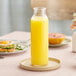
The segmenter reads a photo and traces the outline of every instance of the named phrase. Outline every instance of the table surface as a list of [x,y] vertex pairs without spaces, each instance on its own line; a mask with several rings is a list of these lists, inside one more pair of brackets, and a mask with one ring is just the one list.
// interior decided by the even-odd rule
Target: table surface
[[[49,57],[51,57],[56,58],[61,60],[61,67],[59,69],[51,71],[41,72],[28,71],[23,69],[19,68],[19,65],[20,61],[26,58],[29,58],[30,56],[30,50],[26,50],[28,51],[24,53],[24,54],[16,56],[5,57],[4,59],[0,59],[0,76],[76,76],[76,53],[72,53],[72,49],[71,44],[70,42],[67,46],[65,46],[57,48],[49,48]],[[15,31],[15,32],[8,34],[4,36],[0,37],[0,39],[8,39],[23,40],[28,40],[30,37],[30,33],[28,32]]]

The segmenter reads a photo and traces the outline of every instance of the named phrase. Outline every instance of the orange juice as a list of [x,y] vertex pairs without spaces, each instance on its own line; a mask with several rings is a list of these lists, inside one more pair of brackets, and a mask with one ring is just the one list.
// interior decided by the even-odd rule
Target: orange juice
[[45,17],[36,16],[32,18],[31,21],[31,61],[32,65],[47,65],[48,63],[48,19],[49,18]]

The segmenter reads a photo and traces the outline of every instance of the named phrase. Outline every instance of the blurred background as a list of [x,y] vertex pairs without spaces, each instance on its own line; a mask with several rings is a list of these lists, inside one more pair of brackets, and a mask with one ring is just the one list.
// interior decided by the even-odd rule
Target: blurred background
[[[30,19],[33,13],[33,11],[31,7],[31,2],[30,4],[31,0],[0,0],[0,36],[1,36],[14,31],[30,31]],[[73,31],[71,29],[70,31],[70,26],[72,23],[72,19],[64,20],[52,20],[50,17],[49,22],[49,32],[54,32],[65,33],[67,35],[71,35]]]

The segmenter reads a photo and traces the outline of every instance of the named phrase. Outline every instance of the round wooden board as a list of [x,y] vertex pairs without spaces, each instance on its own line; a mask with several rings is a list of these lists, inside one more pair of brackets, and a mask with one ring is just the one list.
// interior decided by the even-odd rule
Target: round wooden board
[[20,67],[23,69],[33,71],[46,71],[58,69],[60,66],[60,62],[61,64],[60,60],[59,60],[55,58],[49,58],[49,62],[48,65],[44,66],[33,66],[32,67],[30,58],[28,59],[22,60],[20,63]]

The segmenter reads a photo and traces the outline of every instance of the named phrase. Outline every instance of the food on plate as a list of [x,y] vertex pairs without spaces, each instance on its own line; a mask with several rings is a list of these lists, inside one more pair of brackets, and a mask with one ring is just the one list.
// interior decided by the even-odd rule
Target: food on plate
[[59,44],[65,40],[65,35],[61,33],[49,33],[49,44],[55,44],[53,45],[58,44]]
[[1,40],[0,43],[0,52],[11,52],[15,51],[15,46],[13,41],[5,40]]
[[71,29],[74,30],[76,29],[76,24],[72,24],[74,25],[71,25]]

